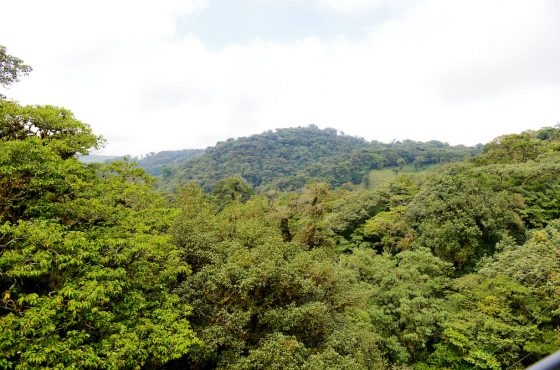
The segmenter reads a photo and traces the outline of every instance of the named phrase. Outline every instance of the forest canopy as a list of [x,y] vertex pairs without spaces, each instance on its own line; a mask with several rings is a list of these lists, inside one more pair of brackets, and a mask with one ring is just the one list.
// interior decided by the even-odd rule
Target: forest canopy
[[[212,369],[521,369],[560,348],[560,127],[552,127],[501,136],[481,148],[452,147],[438,142],[373,143],[315,127],[285,129],[219,144],[181,163],[173,155],[148,157],[162,171],[158,180],[126,160],[107,163],[85,163],[79,159],[102,145],[104,141],[67,109],[51,106],[27,106],[5,99],[0,99],[0,368]],[[384,181],[365,183],[384,167],[392,168]],[[14,82],[23,70],[20,60],[0,67],[20,69],[8,83]]]
[[[313,124],[306,127],[287,128],[220,142],[197,155],[168,163],[167,172],[160,177],[162,189],[172,190],[178,183],[198,182],[205,190],[210,190],[218,180],[228,177],[239,177],[248,182],[250,186],[261,191],[280,190],[298,190],[311,182],[324,181],[335,187],[346,183],[359,184],[367,181],[369,172],[376,169],[391,168],[398,172],[407,166],[417,169],[439,164],[459,161],[474,156],[480,152],[481,147],[452,146],[438,141],[418,142],[407,140],[386,144],[374,141],[369,142],[361,138],[346,135],[332,128],[320,129]],[[153,171],[154,176],[161,172]]]

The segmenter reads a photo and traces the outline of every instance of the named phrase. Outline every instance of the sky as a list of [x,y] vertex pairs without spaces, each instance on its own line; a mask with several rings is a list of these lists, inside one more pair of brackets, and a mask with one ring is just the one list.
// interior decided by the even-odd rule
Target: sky
[[64,0],[17,0],[1,4],[0,44],[34,68],[33,72],[3,93],[23,104],[46,104],[66,107],[108,141],[99,154],[134,155],[165,150],[207,147],[227,138],[245,136],[277,128],[313,125],[335,128],[347,134],[386,142],[405,139],[434,140],[470,145],[484,143],[499,135],[554,125],[560,122],[560,0],[106,0],[86,1]]

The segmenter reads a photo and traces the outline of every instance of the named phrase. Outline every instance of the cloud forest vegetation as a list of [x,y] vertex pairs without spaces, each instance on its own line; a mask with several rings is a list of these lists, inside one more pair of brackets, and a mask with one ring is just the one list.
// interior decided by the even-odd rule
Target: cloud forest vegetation
[[[312,126],[272,131],[246,138],[232,139],[202,151],[148,155],[154,178],[128,160],[86,164],[81,158],[103,145],[103,139],[66,109],[52,106],[24,105],[2,97],[0,107],[0,368],[204,369],[522,369],[560,348],[560,126],[502,136],[481,147],[455,147],[435,141],[424,143],[406,141],[387,144],[372,142]],[[31,69],[0,47],[0,82],[5,88]]]

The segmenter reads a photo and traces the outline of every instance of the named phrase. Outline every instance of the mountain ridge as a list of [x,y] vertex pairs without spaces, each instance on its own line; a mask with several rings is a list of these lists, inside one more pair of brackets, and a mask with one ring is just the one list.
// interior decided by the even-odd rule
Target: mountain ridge
[[226,177],[241,177],[257,190],[271,189],[292,190],[299,189],[311,181],[324,181],[333,186],[339,186],[345,183],[360,184],[371,170],[385,168],[401,169],[406,165],[412,165],[416,168],[421,168],[429,165],[453,162],[476,156],[482,149],[481,145],[470,147],[462,145],[454,146],[435,140],[424,142],[408,140],[393,142],[388,144],[347,135],[333,128],[321,129],[314,125],[304,127],[282,128],[248,136],[219,142],[194,157],[183,159],[179,158],[159,174],[163,188],[170,190],[180,183],[197,182],[210,191],[214,183]]

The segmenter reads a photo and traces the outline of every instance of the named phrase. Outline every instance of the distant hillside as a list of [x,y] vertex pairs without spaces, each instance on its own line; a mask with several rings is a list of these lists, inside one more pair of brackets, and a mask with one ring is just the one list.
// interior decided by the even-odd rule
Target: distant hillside
[[150,174],[154,176],[159,176],[172,168],[182,164],[184,162],[200,155],[205,151],[202,149],[186,149],[173,151],[152,152],[144,156],[133,157],[125,156],[103,155],[91,154],[79,157],[79,160],[84,163],[101,163],[119,160],[130,160],[135,162],[137,166],[144,169]]
[[136,162],[138,167],[145,169],[150,175],[158,176],[163,173],[164,175],[174,167],[180,165],[184,162],[201,155],[204,151],[203,149],[184,149],[186,150],[166,151],[152,153],[140,158],[131,158]]
[[205,189],[210,190],[215,182],[228,176],[240,176],[258,190],[272,189],[287,190],[299,189],[311,180],[326,181],[335,187],[348,182],[358,184],[366,179],[370,170],[384,168],[401,168],[407,164],[419,168],[429,165],[459,161],[480,154],[481,147],[452,146],[436,141],[424,142],[406,141],[387,144],[376,142],[369,142],[363,139],[342,134],[334,129],[320,129],[316,126],[311,126],[275,130],[252,136],[227,140],[207,149],[197,157],[176,166],[168,165],[166,173],[161,175],[162,187],[172,189],[179,183],[195,181],[201,184]]

